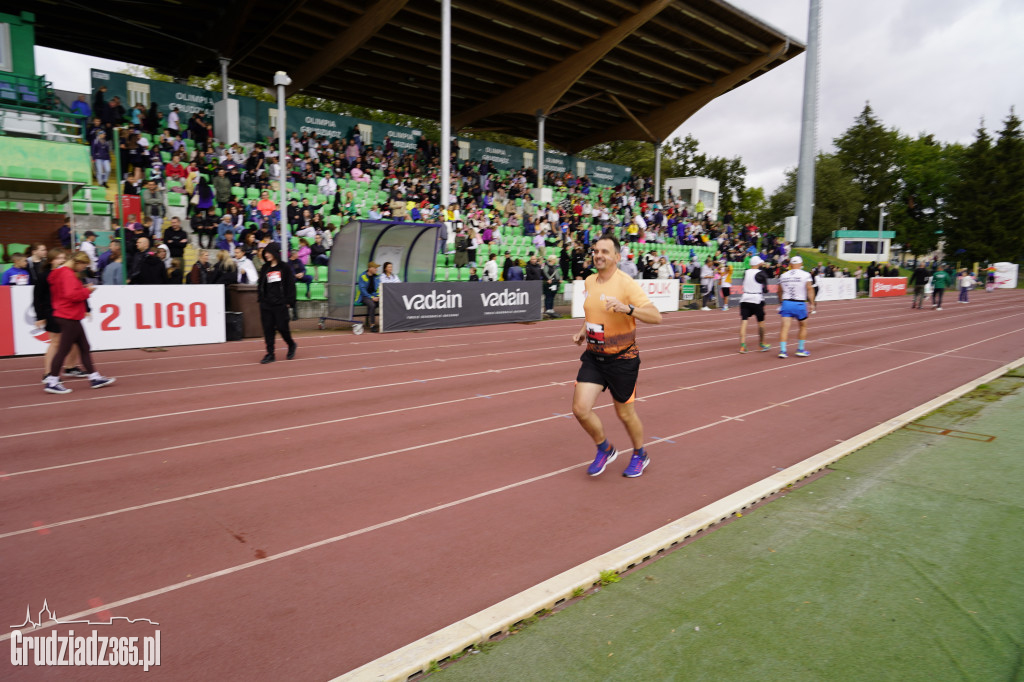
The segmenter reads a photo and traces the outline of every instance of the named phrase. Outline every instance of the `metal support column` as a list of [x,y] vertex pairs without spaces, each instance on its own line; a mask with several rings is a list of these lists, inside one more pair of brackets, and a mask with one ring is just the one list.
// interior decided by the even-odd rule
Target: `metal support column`
[[281,250],[283,263],[287,263],[289,250],[289,231],[287,211],[287,184],[285,180],[286,156],[286,101],[285,87],[291,84],[291,80],[285,71],[277,71],[274,76],[274,83],[277,87],[278,103],[277,122],[278,144],[279,180],[279,226],[281,237]]
[[451,84],[451,0],[441,0],[441,111],[440,150],[441,160],[441,190],[440,203],[442,210],[442,216],[445,216],[451,197],[451,104],[450,100]]
[[655,148],[655,188],[654,186],[656,203],[661,204],[662,200],[661,168],[662,148],[662,142],[657,142],[654,144]]
[[544,183],[544,147],[545,149],[544,135],[545,123],[546,117],[541,109],[537,111],[538,133],[537,158],[537,189],[543,188]]
[[222,57],[219,60],[221,67],[222,93],[222,99],[225,100],[229,99],[228,70],[228,66],[230,63],[230,59]]

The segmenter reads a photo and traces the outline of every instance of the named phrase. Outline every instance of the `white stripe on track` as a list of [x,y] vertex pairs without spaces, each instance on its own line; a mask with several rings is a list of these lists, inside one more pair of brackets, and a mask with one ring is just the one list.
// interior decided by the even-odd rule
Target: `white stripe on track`
[[[560,475],[585,466],[589,462],[581,462],[553,471],[455,500],[288,550],[259,559],[234,566],[118,600],[90,609],[65,616],[63,620],[78,620],[105,610],[110,610],[156,597],[272,562],[290,557],[351,538],[445,510]],[[911,366],[986,342],[991,339],[988,338],[924,358],[868,376],[860,377],[844,383],[792,398],[782,403],[777,403],[737,416],[745,417],[774,408],[781,404],[786,404],[814,396],[900,369]],[[645,447],[719,425],[732,422],[737,417],[725,417],[719,421],[667,436],[646,444]],[[13,633],[0,634],[0,642],[9,639]],[[1018,333],[1022,330],[1015,330],[992,338]],[[38,629],[48,627],[56,623],[44,623]],[[30,531],[39,530],[34,527]]]

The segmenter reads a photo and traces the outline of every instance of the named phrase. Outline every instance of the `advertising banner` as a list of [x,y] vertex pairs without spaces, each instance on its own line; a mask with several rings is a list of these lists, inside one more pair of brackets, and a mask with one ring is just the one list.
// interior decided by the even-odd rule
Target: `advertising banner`
[[381,284],[379,319],[382,332],[459,327],[541,320],[543,303],[541,281],[519,281],[515,282],[437,282]]
[[[222,285],[189,285],[115,286],[98,286],[89,299],[91,315],[82,321],[92,351],[147,347],[161,347],[225,342],[225,310],[224,289]],[[48,333],[36,327],[32,297],[34,286],[8,287],[10,294],[10,314],[7,320],[16,355],[44,354],[50,341]],[[0,338],[5,334],[0,320]]]
[[[679,303],[680,281],[676,279],[657,279],[653,280],[636,280],[658,310],[662,312],[671,312],[680,310]],[[572,283],[573,292],[572,299],[572,315],[575,319],[584,317],[585,281],[575,279]]]
[[844,300],[856,299],[856,279],[852,278],[837,278],[821,277],[817,279],[818,287],[818,291],[816,297],[816,301]]
[[993,263],[995,270],[995,288],[1016,288],[1018,284],[1018,273],[1019,267],[1017,263],[1003,262]]
[[870,297],[882,297],[901,296],[907,294],[907,278],[903,277],[876,277],[870,279],[869,289]]

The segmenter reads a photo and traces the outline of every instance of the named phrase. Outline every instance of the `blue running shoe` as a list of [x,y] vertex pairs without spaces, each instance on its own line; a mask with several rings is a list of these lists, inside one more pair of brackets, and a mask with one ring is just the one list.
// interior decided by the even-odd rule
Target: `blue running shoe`
[[788,358],[788,354],[785,352],[780,352],[778,355],[779,358]]
[[650,461],[649,457],[645,454],[640,454],[634,453],[629,464],[623,472],[623,476],[632,478],[641,476],[644,470],[648,465]]
[[761,352],[765,352],[771,349],[771,345],[767,344],[760,344],[760,348]]
[[101,377],[96,379],[92,379],[90,383],[92,389],[98,389],[112,384],[116,381],[114,378],[106,377]]
[[593,462],[588,469],[588,475],[593,476],[601,475],[608,464],[616,459],[618,452],[613,446],[609,451],[605,451],[598,448],[597,453]]
[[809,351],[805,350],[799,350],[794,354],[798,357],[809,357],[810,355]]

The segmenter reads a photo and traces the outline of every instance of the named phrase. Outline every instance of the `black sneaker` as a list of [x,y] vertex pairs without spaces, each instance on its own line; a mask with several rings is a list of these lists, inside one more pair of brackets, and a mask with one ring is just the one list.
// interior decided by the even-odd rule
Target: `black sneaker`
[[84,378],[89,376],[89,374],[77,366],[70,368],[65,368],[64,373],[68,376],[78,378]]
[[286,357],[289,360],[294,359],[297,348],[297,344],[293,343],[293,344],[289,346]]
[[113,384],[116,380],[110,377],[102,377],[91,380],[91,388],[96,389],[104,387]]
[[267,353],[261,360],[259,364],[267,364],[271,363],[275,361],[275,355]]

